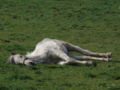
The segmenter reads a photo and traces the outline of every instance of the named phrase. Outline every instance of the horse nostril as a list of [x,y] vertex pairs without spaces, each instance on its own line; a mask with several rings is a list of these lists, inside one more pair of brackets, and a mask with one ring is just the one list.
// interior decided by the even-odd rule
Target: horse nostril
[[35,65],[35,63],[31,62],[28,63],[31,65]]

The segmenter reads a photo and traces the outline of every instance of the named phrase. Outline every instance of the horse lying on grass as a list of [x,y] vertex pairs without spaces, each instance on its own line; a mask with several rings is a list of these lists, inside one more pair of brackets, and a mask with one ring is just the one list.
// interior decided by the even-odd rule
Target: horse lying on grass
[[[31,52],[26,54],[27,55],[22,55],[14,53],[9,57],[8,62],[10,64],[20,64],[29,65],[27,66],[41,63],[48,64],[57,64],[62,65],[75,63],[76,64],[80,64],[91,65],[95,64],[91,61],[83,61],[88,59],[92,60],[91,59],[104,61],[108,61],[112,60],[111,56],[111,52],[105,53],[100,53],[92,52],[88,50],[86,50],[82,48],[80,48],[80,47],[67,42],[59,40],[46,38],[47,39],[44,39],[37,44],[34,51]],[[68,53],[70,52],[68,51],[75,51],[85,55],[87,56],[80,56]]]

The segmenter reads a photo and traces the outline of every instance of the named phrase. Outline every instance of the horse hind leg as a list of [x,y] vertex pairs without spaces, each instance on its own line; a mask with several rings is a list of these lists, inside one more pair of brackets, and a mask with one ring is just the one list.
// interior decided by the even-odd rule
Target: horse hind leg
[[111,58],[112,54],[111,52],[105,53],[100,53],[94,52],[84,49],[80,47],[66,42],[65,45],[69,51],[75,51],[88,56],[100,57]]

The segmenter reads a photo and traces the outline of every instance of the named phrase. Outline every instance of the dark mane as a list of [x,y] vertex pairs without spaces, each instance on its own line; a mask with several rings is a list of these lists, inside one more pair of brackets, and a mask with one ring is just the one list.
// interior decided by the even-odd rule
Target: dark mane
[[11,64],[15,64],[14,57],[10,56],[8,60],[8,63]]

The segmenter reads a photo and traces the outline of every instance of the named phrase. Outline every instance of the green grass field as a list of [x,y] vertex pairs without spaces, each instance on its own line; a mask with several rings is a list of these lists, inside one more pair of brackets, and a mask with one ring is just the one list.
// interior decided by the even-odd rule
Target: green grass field
[[[120,0],[0,0],[0,90],[120,90],[120,31]],[[32,51],[35,47],[36,43],[46,37],[50,38],[54,38],[66,41],[77,45],[90,50],[98,52],[104,52],[111,51],[113,54],[113,62],[104,62],[94,61],[98,64],[96,67],[90,66],[86,66],[82,65],[78,66],[66,65],[67,66],[51,65],[37,65],[33,67],[29,67],[21,65],[10,65],[6,64],[7,59],[9,56],[11,51],[15,51],[18,53],[24,54],[28,51]]]

